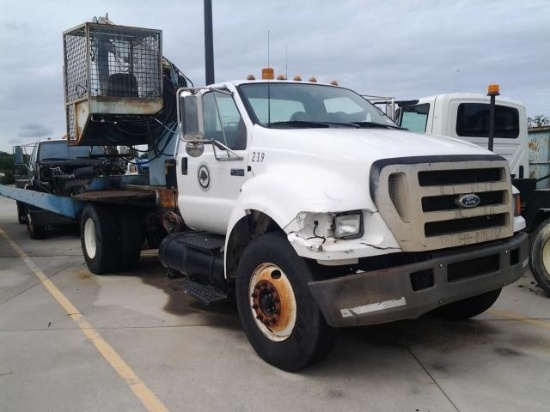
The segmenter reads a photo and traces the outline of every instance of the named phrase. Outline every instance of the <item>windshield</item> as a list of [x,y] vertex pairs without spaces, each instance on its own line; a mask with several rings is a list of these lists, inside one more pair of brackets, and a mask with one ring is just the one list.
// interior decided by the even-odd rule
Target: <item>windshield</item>
[[39,160],[73,160],[81,158],[88,158],[92,155],[96,156],[105,154],[103,146],[69,146],[66,142],[63,141],[59,142],[53,142],[40,145]]
[[355,127],[397,127],[394,122],[385,116],[368,101],[351,90],[328,85],[296,83],[261,83],[243,84],[238,88],[254,122],[266,127],[340,127],[344,126]]

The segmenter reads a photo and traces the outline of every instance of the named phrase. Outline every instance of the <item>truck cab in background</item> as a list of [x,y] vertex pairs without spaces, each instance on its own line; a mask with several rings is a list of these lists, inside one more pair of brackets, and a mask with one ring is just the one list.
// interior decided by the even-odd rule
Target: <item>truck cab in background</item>
[[[421,98],[410,104],[396,108],[396,122],[402,127],[414,132],[445,136],[458,139],[475,144],[484,148],[488,148],[489,124],[489,108],[490,98],[484,95],[472,93],[450,93]],[[517,101],[499,97],[495,109],[494,152],[506,158],[510,164],[510,169],[515,178],[527,178],[529,171],[529,162],[526,109],[524,105]]]
[[[68,146],[66,140],[60,139],[44,139],[33,144],[14,147],[14,161],[16,165],[25,167],[26,176],[17,180],[17,186],[29,191],[29,195],[41,193],[45,193],[69,197],[82,192],[84,186],[90,178],[101,175],[122,173],[124,169],[121,159],[108,159],[108,154],[103,146]],[[18,200],[16,203],[19,223],[28,225],[30,237],[34,239],[40,239],[46,236],[48,227],[71,225],[76,225],[77,222],[64,216]]]

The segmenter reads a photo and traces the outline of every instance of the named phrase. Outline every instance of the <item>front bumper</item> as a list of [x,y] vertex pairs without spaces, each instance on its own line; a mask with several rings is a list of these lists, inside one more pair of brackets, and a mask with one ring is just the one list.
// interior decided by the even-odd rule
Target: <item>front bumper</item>
[[359,326],[383,323],[405,319],[416,318],[440,306],[491,291],[512,283],[522,276],[528,265],[528,235],[519,231],[512,239],[468,247],[451,252],[442,251],[435,253],[433,258],[424,262],[359,273],[327,280],[310,282],[309,287],[329,326],[338,327]]

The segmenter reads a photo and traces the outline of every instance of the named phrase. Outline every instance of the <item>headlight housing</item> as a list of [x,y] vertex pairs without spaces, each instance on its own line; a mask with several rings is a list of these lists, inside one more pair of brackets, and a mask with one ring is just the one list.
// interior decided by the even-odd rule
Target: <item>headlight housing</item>
[[361,211],[351,211],[337,214],[334,218],[334,236],[339,239],[350,239],[362,237],[363,233],[363,217]]

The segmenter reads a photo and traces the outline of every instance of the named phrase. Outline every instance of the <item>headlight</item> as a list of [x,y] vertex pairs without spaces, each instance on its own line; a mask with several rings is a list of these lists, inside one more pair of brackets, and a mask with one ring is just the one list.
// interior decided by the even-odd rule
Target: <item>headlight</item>
[[363,231],[362,215],[361,211],[354,211],[352,212],[347,212],[336,215],[334,219],[334,234],[336,238],[345,239],[362,237]]

